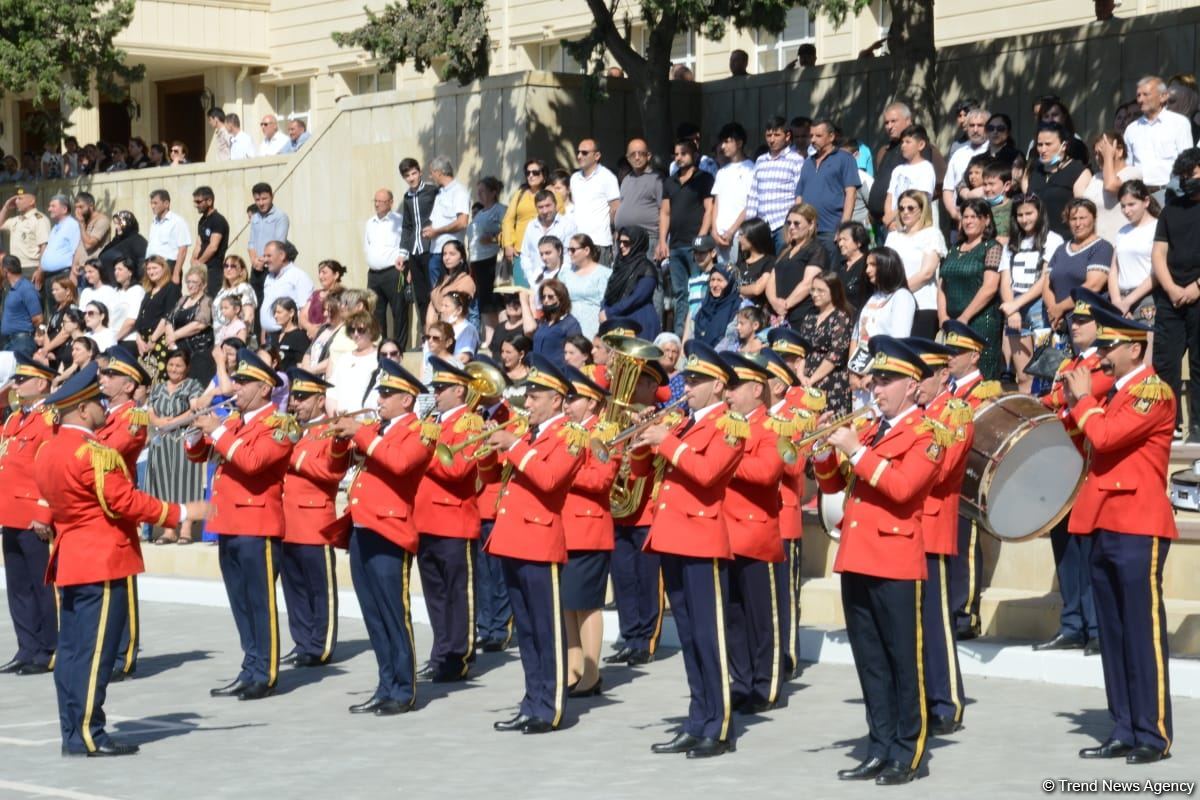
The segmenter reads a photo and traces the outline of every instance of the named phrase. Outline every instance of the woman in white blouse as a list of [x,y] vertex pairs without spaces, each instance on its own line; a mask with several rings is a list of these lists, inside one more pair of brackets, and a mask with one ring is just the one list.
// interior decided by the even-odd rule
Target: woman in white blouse
[[110,327],[110,312],[106,305],[95,299],[83,306],[85,327],[87,328],[86,336],[94,341],[99,352],[103,353],[116,343],[116,338]]
[[[1121,209],[1128,223],[1119,229],[1116,239],[1112,265],[1108,277],[1108,293],[1113,302],[1124,314],[1147,324],[1153,325],[1155,312],[1151,258],[1160,207],[1142,180],[1130,180],[1121,185],[1118,195]],[[1147,352],[1152,350],[1153,338],[1148,339]]]
[[121,308],[122,322],[118,325],[114,325],[118,342],[127,343],[131,352],[136,353],[136,320],[145,295],[145,290],[140,281],[136,265],[120,259],[114,264],[113,269],[117,298],[117,305]]
[[351,315],[347,320],[344,328],[354,345],[354,349],[335,361],[330,367],[328,381],[334,385],[327,393],[326,404],[327,413],[334,414],[364,408],[367,397],[372,387],[372,380],[378,366],[378,355],[375,343],[379,337],[379,324],[372,313],[360,311]]
[[933,214],[928,194],[918,190],[906,190],[900,194],[897,204],[899,227],[887,235],[885,245],[899,257],[902,264],[907,287],[916,301],[916,311],[912,325],[912,335],[934,339],[938,331],[937,300],[937,270],[947,250],[941,231],[933,224]]
[[[83,287],[80,292],[79,307],[86,309],[89,303],[96,302],[103,304],[108,311],[110,326],[114,332],[119,331],[126,318],[117,290],[112,284],[110,276],[106,275],[98,259],[89,259],[82,267]],[[136,308],[133,315],[136,317]]]
[[868,343],[871,337],[880,334],[901,338],[913,335],[913,326],[917,305],[913,294],[907,287],[904,267],[899,255],[889,247],[879,247],[870,251],[867,256],[865,272],[875,291],[864,306],[859,315],[851,364],[856,372],[860,363],[865,363]]

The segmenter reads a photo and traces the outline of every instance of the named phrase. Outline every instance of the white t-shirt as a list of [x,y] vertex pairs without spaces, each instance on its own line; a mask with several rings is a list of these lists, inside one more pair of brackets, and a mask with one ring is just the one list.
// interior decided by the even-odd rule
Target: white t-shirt
[[334,413],[359,409],[364,407],[364,398],[371,387],[371,378],[378,366],[378,356],[374,349],[362,355],[357,355],[352,352],[346,354],[331,363],[328,379],[333,386],[327,393],[327,407]]
[[897,205],[900,195],[905,191],[913,189],[925,192],[932,199],[936,190],[936,177],[933,165],[927,159],[915,164],[909,163],[902,163],[893,170],[887,191],[892,197],[893,208]]
[[[120,309],[119,319],[115,313],[112,322],[112,327],[117,331],[127,320],[136,319],[145,296],[145,289],[139,284],[135,283],[126,288],[117,290],[118,300],[117,304]],[[132,338],[137,332],[135,327],[126,338]]]
[[1116,239],[1115,247],[1118,270],[1118,285],[1121,292],[1127,292],[1137,287],[1152,274],[1151,255],[1157,226],[1155,222],[1146,222],[1135,227],[1129,223],[1120,229]]
[[968,142],[955,151],[948,162],[943,184],[943,190],[956,191],[957,187],[964,181],[970,160],[975,156],[988,151],[989,143],[986,139],[979,147],[972,147]]
[[[947,250],[944,238],[939,228],[931,226],[910,234],[899,231],[893,231],[888,234],[885,244],[897,252],[904,265],[906,276],[910,277],[920,271],[926,252],[936,252],[940,259],[945,257]],[[937,310],[937,275],[935,269],[935,274],[914,292],[917,308],[921,310]]]
[[603,165],[597,165],[590,177],[585,177],[582,172],[577,170],[570,178],[570,188],[571,198],[574,205],[574,220],[578,232],[589,235],[597,247],[612,247],[612,218],[609,203],[620,198],[620,188],[615,175]]
[[255,157],[255,146],[249,134],[245,130],[241,130],[236,134],[231,135],[230,142],[230,160],[234,160],[249,159]]
[[1003,252],[1002,260],[998,272],[1011,271],[1010,277],[1014,298],[1029,290],[1038,279],[1053,255],[1063,244],[1064,240],[1055,232],[1049,231],[1043,248],[1040,253],[1034,250],[1034,237],[1026,236],[1020,240],[1018,253],[1014,254],[1006,247]]
[[746,208],[754,170],[754,162],[748,159],[729,163],[717,170],[711,194],[717,201],[717,216],[714,222],[714,229],[725,236],[736,219]]

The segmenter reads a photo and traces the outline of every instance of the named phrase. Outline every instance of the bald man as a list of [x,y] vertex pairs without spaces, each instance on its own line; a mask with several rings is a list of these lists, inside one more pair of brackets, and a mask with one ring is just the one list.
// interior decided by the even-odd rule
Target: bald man
[[265,114],[260,123],[260,127],[263,138],[258,151],[258,156],[277,156],[289,141],[287,134],[280,130],[277,119],[274,114]]
[[647,142],[639,137],[629,140],[625,154],[632,170],[620,182],[620,204],[616,213],[615,226],[618,230],[624,227],[637,227],[646,231],[652,243],[658,240],[659,212],[663,197],[663,180],[661,174],[649,168],[651,154]]

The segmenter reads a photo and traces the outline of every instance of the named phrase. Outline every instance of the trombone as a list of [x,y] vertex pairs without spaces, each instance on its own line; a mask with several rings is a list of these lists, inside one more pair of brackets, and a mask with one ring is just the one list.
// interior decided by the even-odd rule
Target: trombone
[[874,419],[879,413],[874,407],[865,406],[855,411],[833,420],[809,433],[797,440],[793,440],[781,437],[777,441],[777,450],[784,463],[790,465],[796,463],[800,452],[814,443],[829,436],[835,430],[850,424],[861,418]]
[[[514,432],[520,434],[528,425],[526,418],[519,414],[514,416],[501,425],[485,429],[452,446],[439,442],[435,449],[435,455],[444,467],[450,467],[456,455],[465,449],[485,440],[498,430],[503,430],[513,427],[517,428]],[[473,459],[481,458],[491,452],[489,448],[482,448],[473,455]]]
[[224,410],[232,411],[236,409],[236,398],[230,399],[196,410],[166,425],[157,428],[154,432],[155,437],[183,428],[189,428],[198,418]]
[[688,401],[685,395],[681,397],[646,418],[623,429],[607,442],[594,437],[590,442],[590,447],[595,457],[602,463],[608,463],[614,455],[614,451],[617,446],[635,438],[648,428],[661,422],[669,413],[674,411]]

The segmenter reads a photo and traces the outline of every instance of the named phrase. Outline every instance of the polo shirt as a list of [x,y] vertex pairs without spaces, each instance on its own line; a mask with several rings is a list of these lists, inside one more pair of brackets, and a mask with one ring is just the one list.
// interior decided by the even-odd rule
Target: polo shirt
[[833,233],[842,222],[846,187],[861,187],[856,160],[840,149],[836,149],[818,163],[819,157],[815,156],[806,160],[801,170],[800,177],[795,190],[797,197],[802,197],[804,202],[815,207],[818,212],[818,223],[817,228],[819,233]]
[[620,200],[620,188],[615,174],[599,163],[589,177],[579,170],[573,173],[570,179],[570,187],[571,199],[574,204],[574,215],[578,232],[588,234],[597,247],[611,247],[613,242],[612,235],[612,216],[610,204],[615,200]]
[[74,262],[74,256],[81,243],[81,235],[78,221],[73,217],[69,215],[52,225],[46,247],[41,257],[41,267],[44,273],[56,273],[70,268]]
[[1148,186],[1161,187],[1169,183],[1174,162],[1181,151],[1192,148],[1191,127],[1187,117],[1165,108],[1151,121],[1144,115],[1129,125],[1123,133],[1130,165],[1141,167],[1144,181]]
[[[459,182],[453,180],[439,188],[430,213],[429,224],[435,228],[441,228],[454,222],[459,214],[470,215],[470,197],[467,189]],[[431,252],[436,255],[440,255],[442,247],[448,242],[454,240],[462,241],[465,229],[451,233],[444,233],[437,236],[432,245]]]
[[153,218],[148,232],[147,241],[146,257],[160,256],[169,261],[174,261],[178,259],[180,247],[188,248],[192,245],[192,239],[187,225],[181,215],[169,210],[160,217]]
[[698,235],[705,216],[705,201],[710,200],[714,182],[713,176],[696,169],[688,181],[682,183],[678,176],[669,177],[663,184],[664,198],[670,202],[669,217],[669,225],[670,243],[673,248],[689,247]]
[[614,222],[617,229],[628,227],[639,228],[647,232],[655,242],[658,238],[659,210],[663,197],[663,179],[657,172],[648,169],[640,174],[631,172],[624,177],[620,184],[620,203]]
[[42,314],[41,301],[38,292],[30,281],[22,277],[14,284],[10,286],[4,300],[2,319],[0,323],[0,334],[7,336],[23,333],[31,334],[34,330],[33,317]]
[[716,206],[713,230],[723,235],[728,234],[733,224],[741,213],[746,209],[754,171],[754,163],[747,159],[728,163],[717,172],[712,191]]

